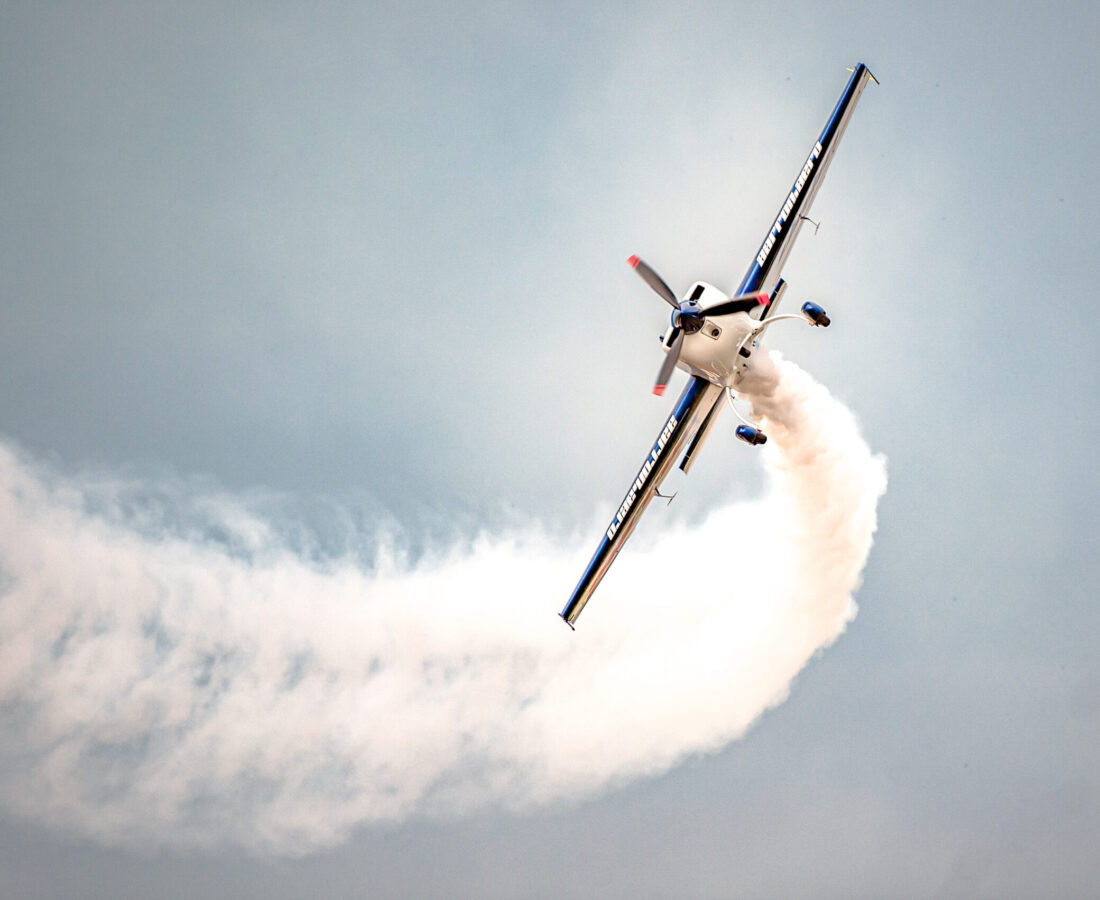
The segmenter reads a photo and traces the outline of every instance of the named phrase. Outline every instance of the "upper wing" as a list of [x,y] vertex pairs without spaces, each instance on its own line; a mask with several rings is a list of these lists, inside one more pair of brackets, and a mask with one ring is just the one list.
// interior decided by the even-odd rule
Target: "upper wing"
[[[742,295],[765,290],[777,280],[802,224],[802,217],[808,213],[856,104],[868,81],[875,79],[866,65],[860,63],[856,67],[834,110],[806,160],[749,269],[735,294]],[[777,304],[762,308],[762,315],[773,315]]]
[[700,426],[701,421],[711,410],[722,389],[704,378],[694,375],[685,387],[675,407],[609,525],[593,557],[560,615],[572,628],[589,599],[640,519],[683,447]]

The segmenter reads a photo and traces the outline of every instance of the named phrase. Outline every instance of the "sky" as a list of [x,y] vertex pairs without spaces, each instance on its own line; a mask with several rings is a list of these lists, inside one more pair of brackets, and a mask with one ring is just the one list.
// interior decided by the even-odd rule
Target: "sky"
[[[1090,4],[0,4],[0,465],[8,509],[0,557],[0,880],[6,897],[1091,897],[1100,878],[1100,664],[1096,655],[1096,281],[1100,188],[1090,156],[1099,125],[1095,44],[1100,16]],[[840,607],[769,682],[760,674],[776,661],[752,654],[752,607],[777,616],[771,575],[814,578],[815,559],[762,549],[783,498],[781,465],[735,441],[727,420],[689,476],[668,485],[679,492],[668,509],[653,508],[573,635],[555,617],[671,405],[650,394],[667,312],[624,263],[636,252],[679,290],[700,278],[731,291],[740,280],[848,77],[845,67],[864,60],[882,83],[864,92],[786,271],[788,304],[810,298],[830,311],[829,331],[777,327],[768,341],[830,392],[806,410],[865,477],[847,498],[873,547],[853,535],[855,607]],[[285,729],[222,705],[227,729],[160,757],[148,737],[171,733],[173,697],[185,707],[265,670],[347,690],[302,696]],[[494,731],[503,720],[485,713],[470,724],[467,698],[493,684],[515,718],[597,708],[609,670],[586,668],[586,658],[637,664],[613,671],[635,730],[590,734],[585,757]],[[725,612],[711,592],[691,585],[739,587],[728,653],[742,668],[680,667]],[[151,644],[186,633],[207,665],[181,681],[148,682]],[[357,665],[394,655],[424,668],[358,706]],[[117,702],[116,685],[152,684],[167,731],[143,731],[152,706]],[[572,689],[556,706],[531,705],[521,686],[541,672]],[[346,779],[370,775],[373,806],[342,803]],[[20,649],[45,647],[45,664],[20,670]],[[432,746],[432,757],[393,770],[411,746]],[[59,734],[92,735],[74,762]],[[446,777],[435,787],[409,781],[436,766]],[[725,724],[707,719],[727,687]],[[809,537],[839,539],[825,518]],[[261,678],[252,703],[277,699]]]

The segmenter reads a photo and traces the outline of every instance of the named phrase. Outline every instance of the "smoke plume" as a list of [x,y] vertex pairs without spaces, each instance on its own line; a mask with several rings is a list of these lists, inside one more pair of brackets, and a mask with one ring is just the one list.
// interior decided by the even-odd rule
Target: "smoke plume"
[[[751,399],[771,438],[762,451],[770,482],[763,500],[717,508],[700,526],[675,526],[650,542],[636,541],[622,554],[573,634],[555,617],[591,550],[594,532],[572,547],[546,539],[534,526],[522,533],[486,536],[410,564],[383,549],[369,563],[311,558],[238,502],[218,496],[186,500],[201,510],[202,528],[169,527],[131,502],[136,488],[59,476],[0,445],[0,802],[12,814],[116,844],[241,845],[255,852],[297,854],[338,842],[357,824],[463,812],[490,804],[517,809],[554,800],[569,800],[668,769],[687,755],[711,752],[740,736],[763,711],[785,699],[791,681],[815,651],[836,639],[856,612],[852,597],[870,549],[885,478],[884,462],[871,454],[849,412],[795,365],[776,358],[775,369],[757,376]],[[733,548],[752,564],[733,571],[724,563]],[[670,559],[698,560],[698,566],[668,565]]]

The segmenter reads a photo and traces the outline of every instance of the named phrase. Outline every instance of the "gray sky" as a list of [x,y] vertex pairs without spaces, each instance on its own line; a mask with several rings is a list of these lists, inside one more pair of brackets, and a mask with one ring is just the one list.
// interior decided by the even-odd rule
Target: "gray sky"
[[[0,878],[11,897],[376,896],[1093,896],[1100,872],[1093,846],[1100,829],[1100,664],[1096,660],[1096,389],[1098,183],[1091,155],[1098,124],[1097,12],[1089,5],[703,5],[256,6],[2,4],[0,17],[0,436],[60,477],[138,484],[149,515],[183,529],[204,522],[199,496],[228,492],[320,556],[371,544],[382,522],[416,553],[459,535],[535,521],[552,534],[588,533],[619,498],[670,405],[649,396],[665,314],[624,263],[639,252],[676,287],[700,278],[735,287],[846,79],[845,66],[864,59],[883,83],[866,91],[814,207],[821,232],[803,235],[787,267],[790,297],[821,301],[836,322],[826,333],[795,329],[772,340],[851,407],[891,476],[854,623],[797,678],[790,698],[725,749],[579,802],[358,828],[348,841],[301,860],[257,858],[231,845],[203,852],[115,849],[0,809]],[[761,491],[760,465],[727,428],[713,440],[667,515],[694,523],[718,504]]]

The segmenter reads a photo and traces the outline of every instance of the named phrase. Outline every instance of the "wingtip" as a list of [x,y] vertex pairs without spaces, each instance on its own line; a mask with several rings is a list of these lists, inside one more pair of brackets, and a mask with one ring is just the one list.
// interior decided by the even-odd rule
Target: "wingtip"
[[879,86],[880,82],[869,68],[866,63],[861,62],[853,66],[845,67],[848,72],[855,73],[857,69],[862,67],[867,73],[871,81]]

